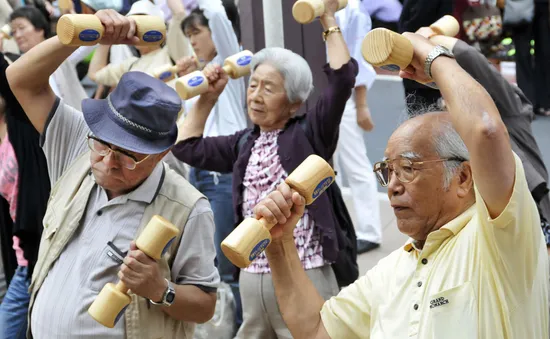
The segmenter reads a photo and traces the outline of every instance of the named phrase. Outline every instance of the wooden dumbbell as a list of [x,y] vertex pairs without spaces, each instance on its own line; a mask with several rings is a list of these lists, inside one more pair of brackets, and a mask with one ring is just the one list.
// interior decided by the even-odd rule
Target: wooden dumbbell
[[[221,244],[222,251],[225,255],[232,263],[241,268],[247,267],[258,255],[262,253],[272,240],[270,230],[276,224],[271,224],[263,218],[258,220],[253,218],[247,218],[228,235]],[[305,197],[307,206],[312,203],[334,182],[335,174],[330,165],[323,159],[316,155],[310,155],[289,175],[285,181],[290,187]]]
[[[378,28],[369,32],[364,39],[362,45],[362,54],[365,60],[372,65],[389,71],[396,72],[409,66],[413,58],[414,50],[412,43],[404,36],[384,28]],[[454,17],[446,15],[429,27],[437,34],[442,33],[441,35],[454,36],[458,33],[459,26],[457,21]],[[424,84],[433,88],[437,88],[434,82],[429,82]]]
[[0,30],[0,39],[10,39],[12,38],[11,33],[11,28],[9,24],[7,24],[3,26],[2,27]]
[[[180,97],[185,100],[201,94],[207,91],[209,85],[208,80],[205,76],[202,71],[195,71],[184,76],[176,81],[176,90]],[[247,50],[238,53],[228,58],[224,61],[223,70],[231,79],[236,79],[250,74],[250,65],[253,53]]]
[[[97,16],[90,14],[65,14],[59,19],[57,25],[57,34],[62,44],[72,46],[91,46],[99,43],[104,33],[104,28]],[[140,40],[136,45],[144,46],[149,45],[159,45],[164,42],[166,34],[166,25],[161,17],[149,15],[134,15],[130,16],[136,23],[136,35]]]
[[[298,22],[302,24],[308,24],[314,21],[318,17],[319,17],[325,13],[325,5],[323,0],[298,0],[293,6],[292,12],[294,19]],[[339,5],[337,10],[340,10],[346,7],[348,0],[338,0]]]
[[[168,64],[158,68],[154,70],[152,75],[156,78],[165,82],[167,82],[174,79],[177,75],[178,71],[179,71],[177,65]],[[193,57],[197,67],[201,66],[200,65],[198,58],[197,58],[195,54]]]
[[74,7],[74,5],[72,0],[58,0],[58,6],[61,11],[63,11],[67,12],[73,9]]
[[[87,312],[98,322],[106,327],[113,328],[124,312],[126,308],[131,302],[131,298],[128,294],[129,288],[120,280],[116,285],[112,283],[106,284],[94,301]],[[136,246],[147,255],[156,260],[160,259],[164,254],[168,250],[179,233],[179,229],[161,216],[155,215],[149,222],[139,237],[136,242]]]

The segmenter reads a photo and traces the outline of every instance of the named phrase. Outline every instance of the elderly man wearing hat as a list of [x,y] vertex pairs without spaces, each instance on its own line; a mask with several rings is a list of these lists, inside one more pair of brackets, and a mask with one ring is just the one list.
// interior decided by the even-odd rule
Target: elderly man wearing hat
[[[214,265],[215,252],[213,215],[208,201],[182,177],[166,166],[161,160],[169,152],[177,137],[176,119],[181,108],[181,101],[176,92],[161,81],[141,72],[126,72],[115,90],[104,100],[85,99],[82,104],[83,113],[71,108],[53,94],[47,78],[75,49],[62,44],[54,37],[36,46],[8,68],[7,75],[11,88],[33,125],[40,133],[53,188],[45,218],[39,256],[30,287],[29,323],[28,336],[35,338],[193,338],[194,323],[207,322],[214,313],[219,275]],[[87,310],[105,284],[120,280],[131,290],[132,302],[113,328],[106,328],[93,320]],[[160,215],[170,221],[182,231],[163,258],[156,262],[136,248],[134,241],[153,215]],[[125,44],[135,42],[135,22],[110,9],[95,13],[106,28],[102,44]],[[221,89],[211,88],[214,94]]]

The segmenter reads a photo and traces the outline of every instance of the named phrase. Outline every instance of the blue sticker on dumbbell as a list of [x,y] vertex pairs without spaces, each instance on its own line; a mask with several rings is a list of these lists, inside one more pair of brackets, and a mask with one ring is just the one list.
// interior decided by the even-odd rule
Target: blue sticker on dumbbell
[[249,260],[252,261],[260,254],[264,251],[267,246],[269,245],[270,241],[269,239],[265,239],[261,241],[252,249],[252,250],[249,257]]
[[175,237],[173,238],[167,243],[162,252],[161,256],[165,256],[164,255],[170,247],[173,242],[175,239]]
[[194,87],[198,86],[203,83],[204,79],[204,77],[202,76],[195,76],[188,80],[188,85],[192,87]]
[[143,34],[142,40],[146,42],[157,42],[163,39],[163,35],[161,32],[154,30],[150,30],[152,31],[148,31]]
[[392,64],[388,64],[390,65],[386,65],[379,67],[385,70],[393,72],[397,72],[400,71],[400,67],[398,65]]
[[99,39],[100,37],[100,33],[97,31],[93,29],[87,29],[80,32],[79,37],[80,40],[86,42],[91,42]]
[[172,76],[172,72],[168,71],[161,73],[159,77],[160,80],[163,80]]
[[333,181],[333,177],[328,177],[324,179],[316,186],[316,187],[313,192],[312,197],[314,199],[315,199],[320,195],[331,185]]
[[247,56],[243,56],[237,59],[236,63],[240,66],[245,66],[249,64],[250,64],[252,57],[249,55],[245,55]]
[[124,313],[128,306],[128,305],[124,307],[121,311],[116,317],[114,323],[114,324],[118,324],[117,323],[120,319]]

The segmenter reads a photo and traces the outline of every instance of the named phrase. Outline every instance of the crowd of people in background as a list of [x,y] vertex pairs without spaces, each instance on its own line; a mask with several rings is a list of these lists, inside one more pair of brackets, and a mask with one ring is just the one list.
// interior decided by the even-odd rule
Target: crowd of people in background
[[[186,231],[178,252],[176,248],[173,272],[161,272],[169,280],[181,285],[193,284],[197,313],[182,319],[167,313],[173,319],[201,324],[195,330],[195,338],[290,338],[300,330],[282,313],[277,286],[284,286],[273,273],[269,254],[263,253],[244,269],[234,266],[222,252],[221,243],[244,218],[256,216],[255,208],[310,154],[320,155],[342,173],[350,190],[354,218],[347,211],[340,188],[346,184],[337,176],[336,184],[310,206],[304,207],[293,233],[300,265],[313,283],[322,300],[328,300],[358,278],[357,256],[379,248],[383,242],[378,187],[390,184],[374,170],[362,135],[376,128],[369,108],[369,93],[378,72],[361,56],[362,39],[370,30],[383,27],[401,33],[419,31],[445,15],[452,15],[460,21],[458,40],[441,40],[457,55],[457,63],[486,90],[498,109],[494,116],[507,127],[514,156],[506,165],[524,163],[525,185],[534,200],[547,246],[550,246],[550,200],[548,195],[548,173],[530,127],[536,116],[550,116],[550,4],[548,0],[349,0],[346,8],[320,20],[324,30],[337,25],[341,29],[326,41],[326,65],[321,70],[311,67],[299,53],[275,46],[254,52],[251,77],[230,80],[219,67],[225,59],[247,48],[242,41],[239,0],[73,0],[70,8],[60,8],[57,0],[0,0],[0,338],[53,338],[60,333],[114,338],[134,329],[120,325],[110,332],[87,318],[85,308],[109,278],[104,271],[115,277],[125,255],[135,250],[130,243],[143,215],[151,211],[141,203],[153,204],[159,192],[195,205],[182,218]],[[185,100],[166,94],[161,104],[171,107],[166,119],[174,119],[179,131],[168,141],[172,145],[148,153],[150,144],[128,145],[127,150],[96,129],[88,116],[103,104],[139,105],[143,103],[129,94],[129,87],[143,80],[143,93],[175,93],[176,79],[199,69],[210,77],[209,93]],[[99,44],[66,50],[54,44],[56,22],[63,15],[73,13],[119,16],[120,19],[135,15],[159,16],[167,25],[166,43],[157,46]],[[55,266],[39,253],[52,193],[69,189],[59,187],[59,179],[69,177],[80,191],[80,183],[91,181],[80,215],[83,226],[55,259]],[[125,185],[118,194],[108,179],[104,184],[82,178],[94,169],[94,156],[123,158],[132,172],[143,161],[150,171],[126,173]],[[446,111],[448,105],[440,91],[421,84],[414,77],[403,79],[406,102],[412,118],[419,111]],[[329,333],[343,335],[359,333],[336,324],[337,318],[347,314],[332,302],[321,311]],[[148,79],[135,74],[152,74],[161,66],[176,65],[177,78],[148,85]],[[304,116],[299,114],[313,91],[313,74],[324,74],[328,84]],[[515,61],[517,86],[500,76],[498,63]],[[115,231],[97,231],[94,227],[124,217],[135,224],[135,229],[118,225]],[[447,168],[454,174],[473,150],[462,149],[461,158]],[[216,312],[226,327],[210,324],[213,297],[216,300]],[[164,179],[168,185],[185,185],[185,194],[162,191]],[[119,261],[101,263],[107,250],[123,254]],[[28,68],[26,81],[10,75],[8,70]],[[53,307],[57,298],[71,297],[78,304]],[[82,167],[82,177],[77,178],[70,165],[74,163]],[[92,170],[81,154],[92,152]],[[174,334],[188,333],[190,327],[174,329]],[[80,272],[70,277],[67,272],[78,267]],[[343,296],[351,303],[358,293]],[[137,328],[148,331],[159,323]],[[169,204],[175,219],[176,207]],[[170,124],[157,126],[171,130]]]

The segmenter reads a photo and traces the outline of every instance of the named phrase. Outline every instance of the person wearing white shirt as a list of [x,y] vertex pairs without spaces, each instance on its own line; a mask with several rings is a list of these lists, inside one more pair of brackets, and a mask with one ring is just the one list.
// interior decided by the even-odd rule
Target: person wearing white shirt
[[[367,156],[367,152],[363,137],[363,130],[370,131],[374,127],[367,103],[367,92],[374,82],[376,74],[372,66],[365,61],[361,54],[361,45],[364,37],[371,29],[371,19],[367,12],[361,11],[359,0],[349,0],[346,8],[336,13],[336,18],[351,55],[358,63],[359,69],[354,90],[346,105],[340,126],[339,140],[334,158],[336,170],[344,173],[351,189],[356,219],[357,246],[359,255],[378,247],[382,239],[381,224],[377,190],[377,181],[370,162]],[[340,181],[339,185],[343,186]]]
[[[240,31],[237,11],[234,3],[220,0],[198,0],[198,6],[182,23],[182,28],[201,64],[215,64],[222,65],[225,59],[241,51],[239,43],[240,37]],[[222,280],[230,285],[236,301],[236,331],[240,327],[242,320],[242,309],[238,282],[235,278],[237,269],[225,256],[221,250],[221,243],[231,232],[234,228],[232,197],[232,174],[214,172],[191,167],[189,174],[189,181],[210,199],[214,216],[216,228],[215,238],[217,251],[217,264]],[[211,137],[233,134],[247,127],[247,119],[245,107],[245,97],[246,93],[244,78],[230,79],[208,118],[204,130],[203,137]],[[185,113],[189,111],[198,97],[185,101]]]

